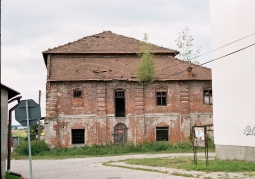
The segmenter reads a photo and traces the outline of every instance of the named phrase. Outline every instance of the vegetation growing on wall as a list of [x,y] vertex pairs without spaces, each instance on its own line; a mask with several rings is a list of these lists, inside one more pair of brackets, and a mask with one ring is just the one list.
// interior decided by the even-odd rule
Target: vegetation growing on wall
[[140,62],[137,67],[136,72],[137,77],[139,82],[144,83],[152,81],[155,75],[155,64],[153,59],[153,55],[151,52],[151,45],[148,41],[148,37],[146,33],[145,33],[143,38],[142,43],[141,49],[139,54],[138,54],[140,58]]
[[193,59],[197,57],[201,50],[201,48],[198,48],[198,49],[194,51],[192,50],[193,44],[193,40],[194,40],[192,36],[188,35],[189,33],[189,29],[190,28],[186,27],[185,28],[181,33],[180,31],[179,36],[175,41],[179,51],[181,52],[175,57],[177,58],[184,61],[190,61],[195,64],[199,64],[199,62]]

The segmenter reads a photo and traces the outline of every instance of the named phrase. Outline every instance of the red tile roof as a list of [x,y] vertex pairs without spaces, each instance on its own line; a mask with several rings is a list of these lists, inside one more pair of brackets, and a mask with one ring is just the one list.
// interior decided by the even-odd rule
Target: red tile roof
[[[52,59],[51,70],[51,74],[47,81],[76,81],[99,80],[109,81],[117,79],[118,80],[137,81],[137,78],[135,74],[137,63],[139,63],[140,59],[139,57],[110,57],[102,58],[98,57],[90,58],[83,57],[75,58],[58,57]],[[194,68],[192,71],[194,76],[189,76],[187,71],[188,63],[171,57],[163,56],[154,57],[156,68],[156,75],[154,80],[164,81],[171,80],[211,80],[211,69],[203,67],[194,65],[190,65]]]
[[[141,45],[141,41],[140,41],[136,39],[113,33],[110,31],[104,31],[104,32],[90,36],[85,37],[76,41],[51,49],[49,49],[43,52],[44,53],[98,53],[138,53],[140,50]],[[152,53],[178,53],[178,51],[161,47],[154,45],[152,45]]]
[[[140,58],[136,55],[140,52],[141,42],[139,40],[115,34],[110,31],[106,31],[101,33],[83,38],[74,42],[48,50],[43,52],[45,63],[48,54],[52,54],[51,58],[50,75],[47,81],[75,81],[98,80],[112,80],[116,79],[120,80],[137,81],[137,78],[135,74],[137,63],[138,65]],[[192,70],[193,76],[189,76],[187,71],[188,63],[174,58],[174,54],[179,52],[174,50],[152,45],[152,53],[154,53],[154,58],[156,66],[156,73],[155,80],[211,80],[211,69],[200,66],[192,65],[194,69]]]

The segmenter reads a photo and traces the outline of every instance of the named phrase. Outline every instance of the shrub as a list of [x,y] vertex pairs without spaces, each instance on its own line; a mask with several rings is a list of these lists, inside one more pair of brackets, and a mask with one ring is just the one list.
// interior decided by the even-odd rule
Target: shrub
[[[46,145],[44,141],[41,141],[39,142],[35,140],[31,141],[31,155],[36,155],[38,154],[49,150],[48,146]],[[26,141],[22,142],[21,144],[14,148],[14,150],[17,154],[21,155],[25,155],[25,156],[29,155],[28,142]]]

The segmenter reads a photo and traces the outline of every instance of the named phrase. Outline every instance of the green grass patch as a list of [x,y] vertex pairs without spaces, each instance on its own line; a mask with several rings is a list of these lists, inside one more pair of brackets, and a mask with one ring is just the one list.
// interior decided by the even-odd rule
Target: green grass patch
[[7,172],[6,173],[6,179],[25,179],[23,177],[19,177],[14,175],[12,175]]
[[255,163],[251,162],[234,160],[233,161],[225,160],[220,160],[216,159],[212,160],[209,160],[209,165],[207,166],[206,167],[205,160],[199,160],[196,166],[194,163],[192,157],[176,157],[174,158],[154,158],[134,159],[129,159],[124,162],[128,164],[139,165],[158,167],[175,168],[179,169],[192,170],[208,172],[250,172],[255,171]]
[[27,135],[27,130],[12,130],[12,136],[14,136],[25,137],[26,139]]
[[[47,145],[46,145],[44,141],[41,141],[39,142],[35,140],[32,140],[30,144],[31,144],[31,155],[37,155],[44,152],[49,151],[49,149]],[[17,154],[23,156],[28,156],[29,154],[28,145],[28,141],[23,141],[22,143],[14,148],[14,157],[16,153]]]
[[[189,153],[193,152],[192,145],[189,143],[175,143],[175,144],[168,142],[164,141],[160,142],[150,142],[142,143],[135,145],[132,143],[128,143],[124,145],[107,144],[95,145],[90,146],[86,145],[81,147],[59,148],[56,148],[49,150],[45,143],[43,142],[31,141],[31,148],[33,159],[53,159],[76,158],[80,158],[90,156],[102,156],[121,155],[128,154],[151,153],[183,153],[187,152]],[[12,156],[15,159],[22,159],[27,158],[28,154],[28,145],[26,141],[23,141],[19,146],[15,147],[14,152]],[[214,151],[214,147],[211,147],[209,151]],[[201,148],[198,151],[202,152],[205,149]]]

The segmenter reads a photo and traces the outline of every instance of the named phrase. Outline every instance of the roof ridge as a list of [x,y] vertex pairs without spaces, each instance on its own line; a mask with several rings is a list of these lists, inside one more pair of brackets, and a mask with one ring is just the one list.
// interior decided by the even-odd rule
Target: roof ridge
[[[137,44],[142,42],[142,40],[139,40],[133,37],[123,36],[125,35],[113,33],[112,31],[108,30],[109,31],[105,31],[95,34],[83,37],[74,41],[66,43],[62,45],[56,46],[58,47],[49,48],[45,51],[42,52],[45,53],[51,53],[49,52],[55,51],[55,52],[60,50],[60,51],[62,50],[58,48],[64,48],[70,45],[75,45],[75,43],[80,42],[84,40],[88,39],[92,37],[98,37],[96,38],[103,37],[104,39],[104,34],[107,38],[107,35],[112,36],[112,35],[116,37],[120,37],[124,39],[128,39],[132,41],[135,41]],[[161,53],[160,51],[164,52],[165,53],[178,53],[178,51],[176,50],[171,49],[154,44],[149,42],[149,43],[155,48],[151,50],[154,51],[159,51],[155,53]],[[75,49],[71,49],[74,51],[75,51]],[[113,53],[117,53],[115,52],[110,52]],[[129,50],[130,52],[130,47]],[[83,45],[82,47],[84,47]],[[124,48],[126,48],[125,46]],[[70,54],[70,51],[69,52]]]
[[96,34],[85,36],[77,40],[75,40],[71,42],[65,43],[67,44],[59,45],[58,47],[48,48],[48,50],[52,50],[60,47],[66,46],[71,44],[82,40],[87,38],[95,36],[99,34],[101,34],[105,32],[112,32],[110,31],[103,31],[103,32]]

